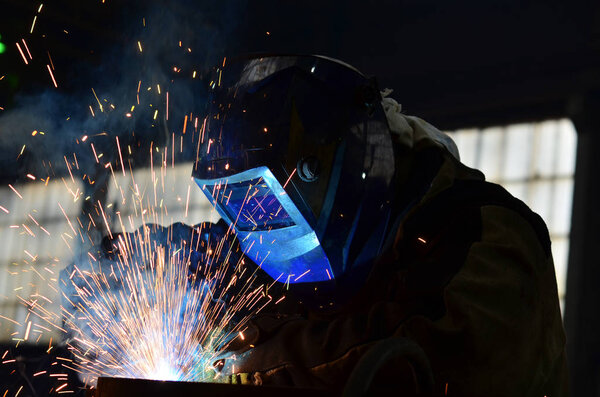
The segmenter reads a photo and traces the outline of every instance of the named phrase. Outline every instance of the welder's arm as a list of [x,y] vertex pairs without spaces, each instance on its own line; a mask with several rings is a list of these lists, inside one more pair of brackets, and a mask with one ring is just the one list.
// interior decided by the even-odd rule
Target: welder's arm
[[[257,332],[253,341],[255,348],[248,350],[235,363],[235,373],[252,373],[255,382],[318,387],[341,388],[351,370],[363,354],[378,340],[392,336],[406,337],[416,342],[426,353],[431,363],[438,393],[463,396],[564,395],[566,391],[553,389],[566,374],[564,366],[564,338],[558,305],[554,268],[528,222],[511,210],[494,206],[482,207],[482,239],[470,247],[463,265],[442,291],[441,297],[445,311],[436,321],[422,315],[412,315],[400,293],[392,299],[377,301],[368,311],[335,318],[330,321],[299,318],[279,319],[275,316],[257,318],[254,324]],[[381,281],[380,289],[402,290],[402,279],[399,273]],[[420,300],[437,299],[424,290]],[[403,368],[410,373],[410,366],[398,364]],[[397,379],[404,379],[399,373]]]
[[[130,254],[134,254],[140,249],[142,244],[150,244],[154,246],[162,246],[173,252],[183,249],[189,253],[191,251],[200,254],[204,254],[211,249],[211,245],[214,249],[220,241],[224,238],[227,233],[227,225],[221,222],[215,224],[207,222],[192,226],[179,222],[167,226],[163,226],[149,223],[142,226],[134,232],[113,234],[111,237],[106,236],[102,242],[102,253],[109,258],[114,257],[120,249],[125,248]],[[192,263],[196,258],[192,258]]]

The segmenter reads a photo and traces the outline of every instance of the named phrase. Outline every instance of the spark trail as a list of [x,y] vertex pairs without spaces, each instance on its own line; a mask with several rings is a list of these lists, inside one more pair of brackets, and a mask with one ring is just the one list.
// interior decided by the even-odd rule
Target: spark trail
[[[18,57],[22,55],[24,64],[48,56],[40,65],[55,98],[68,98],[69,113],[55,112],[67,123],[78,123],[67,130],[51,126],[43,129],[36,120],[28,141],[22,145],[17,160],[26,152],[41,160],[42,166],[27,174],[28,184],[9,186],[4,190],[12,201],[0,203],[1,217],[21,220],[5,228],[18,236],[27,257],[9,269],[11,276],[36,273],[30,282],[16,281],[15,296],[27,308],[25,316],[6,317],[0,312],[0,323],[10,325],[12,339],[19,343],[44,343],[50,353],[65,338],[73,357],[58,357],[46,371],[39,371],[33,376],[49,376],[61,383],[53,390],[61,394],[73,392],[71,379],[62,374],[65,367],[78,372],[84,383],[93,385],[98,376],[111,376],[192,381],[210,381],[219,376],[212,366],[214,361],[235,337],[242,337],[249,318],[275,300],[265,292],[271,287],[257,280],[255,267],[248,267],[229,234],[202,239],[209,225],[188,228],[187,233],[175,233],[175,228],[158,226],[172,223],[172,192],[165,188],[165,180],[178,161],[191,161],[184,151],[197,154],[204,137],[205,120],[200,114],[183,112],[182,107],[191,105],[196,94],[191,85],[173,84],[174,76],[186,75],[195,81],[201,66],[178,54],[172,73],[165,73],[154,55],[160,52],[165,32],[160,29],[139,43],[139,53],[120,61],[124,77],[115,84],[103,84],[103,91],[90,81],[92,97],[86,99],[84,116],[79,108],[70,109],[73,98],[59,95],[65,71],[55,67],[49,50],[41,53],[28,39],[17,42]],[[134,143],[131,120],[138,122],[137,135],[143,136],[142,120],[147,131],[178,123],[183,119],[181,133],[166,134],[165,140],[149,142],[151,151]],[[143,150],[150,159],[151,182],[138,184],[133,171],[141,163],[131,159]],[[71,210],[65,201],[54,201],[51,188],[63,184],[73,207],[92,202],[90,214]],[[98,200],[91,191],[98,192],[104,175],[108,175],[110,188],[117,198]],[[112,238],[110,257],[103,253],[94,234],[99,229]],[[22,214],[17,214],[23,203],[33,202],[31,195],[46,197],[48,202]],[[184,218],[191,219],[189,174],[190,166],[184,180],[176,181],[187,187]],[[192,51],[180,41],[166,40],[162,46],[170,49],[177,44],[187,58]],[[32,35],[42,9],[41,3],[27,29]],[[52,213],[64,220],[60,226],[47,224]],[[14,361],[7,350],[2,357],[2,365],[13,365]],[[132,60],[138,61],[153,72],[143,75]],[[44,137],[61,144],[46,151]],[[47,253],[59,246],[66,247],[63,254]],[[10,124],[5,125],[21,125],[21,118],[14,116]],[[168,16],[162,7],[157,14],[162,21]],[[33,107],[26,112],[27,118],[39,112]],[[149,31],[144,17],[141,33]],[[42,238],[51,249],[44,252]],[[8,389],[0,389],[0,394],[8,395]],[[104,143],[114,140],[116,148]],[[172,33],[186,32],[175,28]],[[208,50],[210,44],[199,47]]]
[[239,313],[256,311],[265,299],[261,287],[256,287],[249,277],[241,287],[237,282],[240,276],[233,274],[232,269],[244,269],[244,264],[213,263],[222,253],[223,241],[217,241],[214,246],[205,247],[211,253],[207,262],[199,265],[190,273],[192,251],[181,246],[193,244],[201,232],[200,228],[193,230],[191,241],[170,238],[164,246],[153,237],[153,226],[145,226],[135,233],[120,236],[116,245],[119,251],[117,260],[101,260],[90,257],[90,268],[84,271],[73,265],[67,283],[74,287],[75,295],[64,294],[65,299],[75,310],[64,309],[65,325],[71,337],[69,342],[76,358],[74,364],[89,382],[99,375],[153,379],[195,381],[211,381],[216,375],[213,366],[215,359],[231,340],[242,332],[248,316]]

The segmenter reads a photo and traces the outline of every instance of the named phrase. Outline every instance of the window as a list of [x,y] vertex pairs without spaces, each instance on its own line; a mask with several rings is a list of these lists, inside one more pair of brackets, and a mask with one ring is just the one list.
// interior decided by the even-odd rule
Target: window
[[[132,232],[145,223],[153,223],[165,226],[178,222],[194,225],[204,222],[218,222],[220,216],[193,180],[191,174],[193,163],[181,163],[173,167],[153,168],[139,168],[133,171],[133,176],[128,172],[125,177],[121,174],[115,174],[116,183],[111,180],[106,206],[110,205],[111,215],[119,211],[125,230],[117,224],[117,217],[111,216],[112,229],[116,231]],[[147,212],[142,215],[140,211],[141,207]]]
[[[22,198],[8,187],[0,188],[0,204],[8,213],[0,209],[0,241],[4,242],[0,256],[0,342],[18,341],[27,337],[27,343],[48,343],[51,337],[55,342],[63,337],[62,333],[28,311],[21,298],[43,302],[45,310],[60,316],[61,297],[58,286],[58,274],[81,250],[81,238],[72,228],[79,232],[80,226],[77,220],[81,213],[81,205],[84,198],[82,193],[83,185],[76,179],[51,180],[47,185],[39,180],[14,187]],[[116,172],[110,181],[108,198],[103,205],[114,232],[120,232],[115,214],[119,211],[127,232],[133,231],[146,222],[158,223],[165,226],[178,222],[196,224],[205,221],[216,221],[220,218],[201,191],[190,178],[192,162],[156,170],[153,181],[151,168],[138,169],[133,172],[133,178]],[[52,322],[60,326],[59,317],[53,315]],[[143,204],[144,216],[140,213],[140,200]],[[156,185],[156,203],[154,190]]]
[[[60,271],[72,258],[78,247],[77,238],[66,219],[65,214],[74,222],[80,212],[82,184],[77,181],[55,179],[46,184],[38,180],[30,183],[14,186],[20,196],[8,187],[0,188],[0,205],[10,212],[0,211],[0,239],[2,246],[0,253],[0,313],[4,318],[0,318],[0,342],[25,340],[29,343],[47,343],[51,336],[56,341],[60,333],[45,321],[29,313],[21,298],[31,301],[36,301],[46,309],[54,313],[60,313],[60,296],[58,292],[58,276]],[[52,323],[60,325],[54,317]]]
[[449,133],[458,146],[462,162],[468,166],[481,170],[489,181],[503,185],[509,192],[526,203],[545,220],[550,233],[560,299],[562,308],[565,294],[574,175],[577,137],[575,129],[570,120],[563,119],[525,124],[518,124],[500,127],[460,130]]

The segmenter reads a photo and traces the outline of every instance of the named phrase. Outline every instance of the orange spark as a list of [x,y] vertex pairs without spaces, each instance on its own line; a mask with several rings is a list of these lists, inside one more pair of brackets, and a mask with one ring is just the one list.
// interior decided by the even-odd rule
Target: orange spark
[[30,34],[34,33],[33,32],[37,17],[37,15],[35,15],[33,19],[32,26],[31,24]]
[[295,167],[294,169],[288,178],[283,186],[283,189],[285,189],[288,183],[289,183],[296,172],[297,169]]
[[29,57],[31,61],[33,59],[31,54],[25,41],[25,39],[22,39],[22,41]]
[[18,50],[22,57],[26,65],[28,64],[28,62],[19,44],[20,43],[16,43],[16,47],[17,45]]
[[57,87],[57,83],[51,69],[49,64],[47,64],[47,68],[51,77],[53,83],[55,87],[56,89]]
[[17,196],[21,199],[23,199],[22,195],[10,184],[8,184],[9,188],[16,194],[17,194]]
[[119,140],[117,135],[116,140],[117,145],[120,161],[121,163],[123,176],[127,175],[125,173],[125,172],[123,160],[121,150]]

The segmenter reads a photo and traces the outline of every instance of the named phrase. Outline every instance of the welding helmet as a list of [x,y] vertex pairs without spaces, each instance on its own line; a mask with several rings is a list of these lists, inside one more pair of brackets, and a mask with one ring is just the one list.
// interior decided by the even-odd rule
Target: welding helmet
[[340,278],[352,269],[370,264],[381,249],[389,217],[390,187],[394,171],[394,156],[390,133],[376,82],[343,62],[320,56],[251,56],[215,68],[211,82],[208,115],[198,132],[197,155],[192,174],[196,182],[227,223],[234,229],[245,254],[275,280],[290,283],[315,282]]

